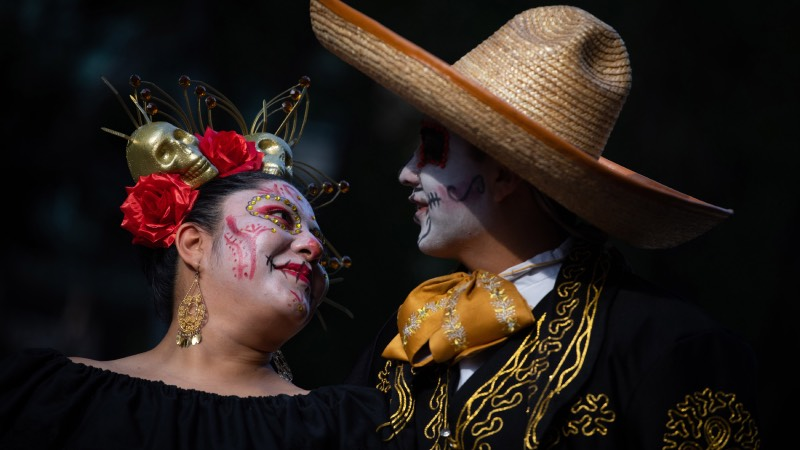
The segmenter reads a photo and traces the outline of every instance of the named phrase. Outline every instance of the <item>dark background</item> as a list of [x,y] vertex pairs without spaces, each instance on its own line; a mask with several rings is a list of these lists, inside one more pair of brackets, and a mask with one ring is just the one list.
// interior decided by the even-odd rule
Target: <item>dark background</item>
[[[0,279],[0,347],[5,350],[31,346],[52,346],[67,353],[107,360],[146,350],[161,338],[164,327],[156,321],[128,234],[119,227],[126,186],[133,185],[124,158],[124,141],[99,130],[103,126],[129,134],[134,128],[100,77],[104,74],[126,96],[128,76],[135,73],[178,95],[177,78],[183,73],[217,87],[251,119],[262,102],[307,75],[312,79],[310,120],[294,155],[352,183],[351,192],[317,213],[328,238],[355,263],[328,295],[354,312],[354,320],[328,306],[321,307],[327,330],[316,320],[284,349],[300,386],[309,387],[342,381],[357,353],[409,290],[425,279],[452,269],[452,263],[422,256],[415,247],[417,229],[405,189],[396,182],[396,173],[415,144],[417,115],[403,102],[324,50],[311,33],[307,1],[132,2],[5,0],[0,5],[2,100],[4,225]],[[653,251],[621,247],[642,274],[683,294],[751,343],[760,356],[764,443],[789,439],[796,416],[795,340],[798,313],[797,200],[798,58],[797,3],[769,0],[736,7],[726,1],[572,1],[615,27],[626,41],[633,65],[633,89],[603,156],[681,191],[735,211],[734,216],[704,236],[674,249]],[[351,2],[447,62],[453,62],[517,13],[543,3],[534,1],[416,0],[369,2]]]

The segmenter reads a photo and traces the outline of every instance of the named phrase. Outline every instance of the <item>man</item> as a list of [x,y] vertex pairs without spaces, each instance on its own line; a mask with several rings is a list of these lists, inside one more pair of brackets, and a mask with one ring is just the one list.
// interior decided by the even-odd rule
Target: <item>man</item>
[[399,173],[400,182],[410,187],[420,229],[417,245],[426,255],[457,260],[464,271],[431,279],[412,291],[355,370],[351,381],[374,385],[390,398],[391,420],[379,429],[386,439],[408,448],[437,449],[579,448],[608,449],[713,448],[760,448],[756,412],[755,358],[751,348],[694,307],[635,275],[607,241],[609,236],[643,248],[666,248],[681,244],[709,230],[733,213],[658,184],[600,156],[628,93],[631,79],[627,50],[615,30],[584,10],[567,6],[540,7],[521,12],[451,67],[338,0],[311,0],[312,29],[326,48],[414,105],[423,113],[419,148]]

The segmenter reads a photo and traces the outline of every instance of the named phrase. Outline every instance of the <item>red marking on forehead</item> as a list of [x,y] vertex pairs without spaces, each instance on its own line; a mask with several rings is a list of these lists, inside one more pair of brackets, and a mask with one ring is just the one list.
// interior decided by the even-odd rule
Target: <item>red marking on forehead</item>
[[283,197],[290,198],[292,202],[296,201],[298,196],[300,196],[299,191],[295,187],[290,184],[286,183],[274,182],[272,186],[265,188],[260,192],[264,194],[278,195]]

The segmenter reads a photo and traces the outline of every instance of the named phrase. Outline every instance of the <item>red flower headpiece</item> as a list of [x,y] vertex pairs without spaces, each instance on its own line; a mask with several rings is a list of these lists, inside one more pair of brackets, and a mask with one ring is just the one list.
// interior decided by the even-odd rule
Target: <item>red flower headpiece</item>
[[[312,166],[294,161],[292,151],[302,136],[308,113],[310,79],[304,76],[294,85],[262,104],[250,127],[238,109],[222,94],[206,83],[183,75],[178,80],[186,104],[182,105],[154,83],[144,80],[133,74],[128,81],[134,92],[129,96],[136,108],[128,113],[136,128],[130,136],[106,128],[102,130],[128,140],[126,155],[135,186],[126,188],[128,195],[121,208],[124,217],[121,226],[133,234],[133,243],[154,248],[167,248],[174,243],[176,230],[191,211],[198,196],[197,188],[216,177],[226,177],[240,172],[261,171],[272,174],[298,185],[306,185],[305,197],[314,208],[319,208],[332,202],[339,194],[349,191],[349,183],[343,180],[337,183]],[[241,131],[215,131],[212,122],[213,110],[220,110],[230,116]],[[321,262],[330,271],[349,266],[349,257],[342,257],[327,240],[328,256]],[[127,111],[126,102],[109,81],[101,77]],[[196,104],[190,102],[190,90],[194,93]]]
[[[302,136],[308,113],[310,78],[302,76],[295,85],[264,102],[249,128],[242,114],[227,98],[206,83],[182,75],[178,80],[186,104],[182,105],[155,84],[132,74],[129,81],[134,92],[129,96],[135,106],[135,111],[128,110],[126,103],[109,81],[101,77],[126,110],[136,129],[130,136],[107,128],[102,130],[127,140],[126,154],[129,169],[136,185],[126,188],[127,196],[120,208],[123,214],[122,227],[133,235],[133,243],[152,248],[169,248],[176,240],[175,232],[191,211],[199,195],[197,188],[217,177],[227,177],[241,172],[256,171],[272,174],[296,185],[306,185],[304,196],[315,209],[330,204],[342,193],[349,192],[349,183],[343,180],[336,182],[315,167],[294,160],[293,149]],[[327,251],[319,262],[329,275],[352,265],[349,257],[340,255],[328,240],[323,239]],[[213,130],[212,115],[214,108],[228,113],[242,132]],[[326,298],[325,301],[352,316],[346,308]],[[191,105],[189,91],[193,85],[197,104]],[[268,127],[267,120],[277,116],[280,123]]]
[[[126,188],[128,196],[120,208],[124,216],[121,226],[133,234],[133,243],[153,247],[169,247],[175,240],[174,232],[191,210],[199,194],[176,173],[153,173],[145,176],[140,176],[135,186]],[[204,135],[197,135],[200,151],[219,172],[218,177],[224,177],[244,171],[260,171],[263,165],[262,155],[256,148],[254,142],[246,141],[243,136],[231,131],[219,132],[207,127]]]
[[263,154],[256,149],[254,142],[247,141],[244,136],[232,131],[224,131],[218,132],[208,127],[203,135],[195,135],[199,140],[199,147],[204,156],[219,170],[219,177],[226,177],[240,172],[261,170],[263,165]]
[[133,235],[133,243],[153,247],[169,247],[175,240],[175,230],[181,224],[196,200],[198,192],[182,181],[179,174],[169,174],[156,173],[140,177],[138,182],[132,187],[126,187],[128,196],[120,208],[124,216],[121,226]]

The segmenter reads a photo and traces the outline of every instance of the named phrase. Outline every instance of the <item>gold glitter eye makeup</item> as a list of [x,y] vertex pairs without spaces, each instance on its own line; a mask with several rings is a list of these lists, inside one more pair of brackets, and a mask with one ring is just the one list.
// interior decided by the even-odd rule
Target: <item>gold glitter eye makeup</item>
[[[246,209],[250,215],[266,219],[278,225],[281,229],[289,231],[293,234],[298,234],[302,229],[301,220],[300,216],[297,212],[297,207],[287,199],[277,195],[265,194],[253,197],[248,203]],[[279,206],[274,203],[270,203],[259,205],[263,201],[279,202],[284,206]]]

